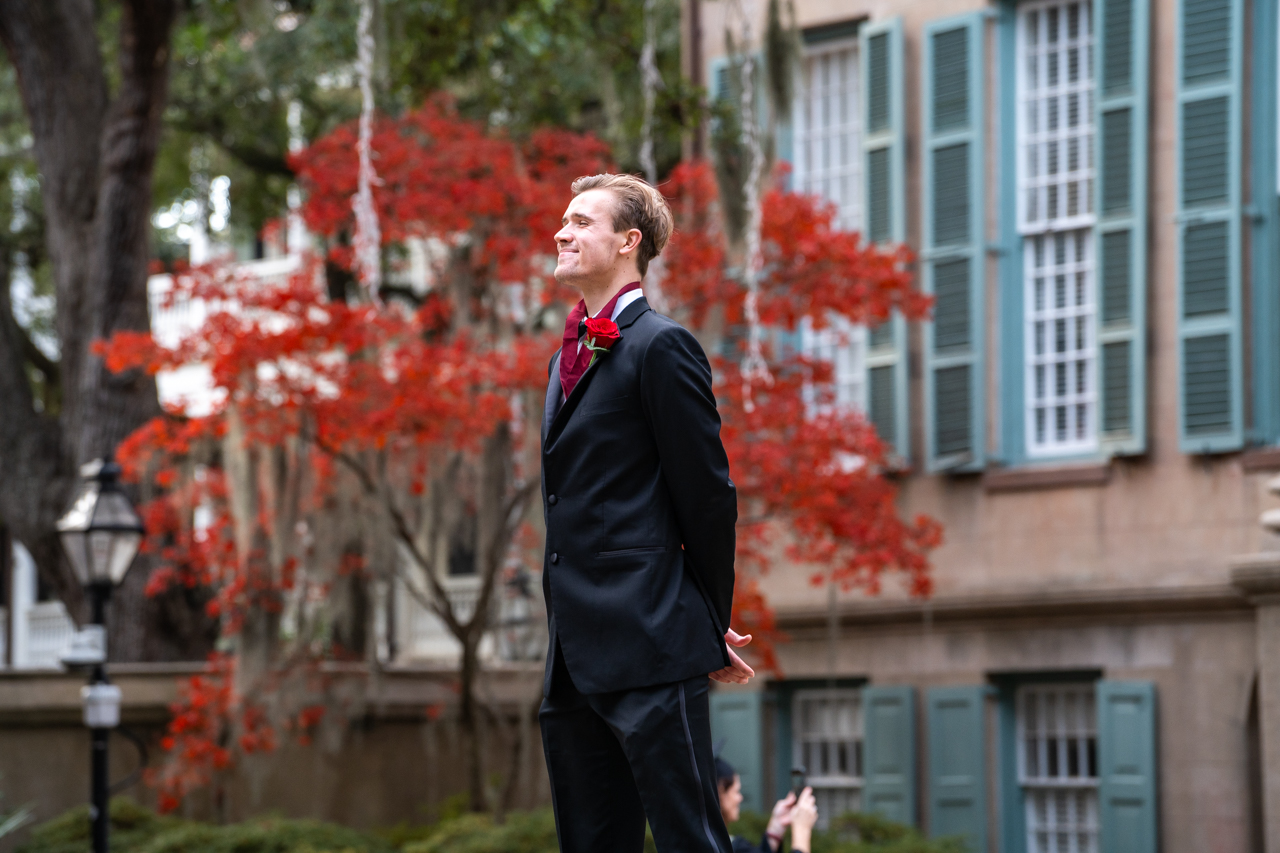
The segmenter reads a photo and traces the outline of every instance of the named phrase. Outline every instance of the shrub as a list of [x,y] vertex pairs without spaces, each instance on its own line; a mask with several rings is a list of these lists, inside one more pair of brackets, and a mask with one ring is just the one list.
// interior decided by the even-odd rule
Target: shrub
[[[187,824],[182,819],[158,816],[126,797],[116,797],[110,803],[109,809],[111,846],[114,850],[129,851],[136,849],[163,832]],[[88,804],[75,808],[32,829],[29,840],[18,849],[17,853],[85,853],[91,849],[91,824]]]
[[[333,824],[302,820],[262,819],[225,826],[217,826],[157,815],[126,798],[114,798],[110,807],[111,832],[110,841],[113,853],[393,853],[395,848],[378,838]],[[89,811],[87,806],[81,806],[33,829],[29,840],[16,853],[88,853],[91,847]]]
[[403,848],[404,853],[555,853],[558,849],[553,815],[548,808],[527,812],[511,812],[503,824],[496,826],[488,815],[468,814],[441,822],[425,840],[409,844]]
[[[554,819],[550,808],[510,813],[500,826],[487,815],[444,812],[443,818],[433,825],[420,827],[401,826],[373,835],[318,821],[263,818],[222,827],[153,813],[126,798],[115,798],[110,805],[112,853],[396,853],[548,853],[558,853]],[[916,830],[874,815],[850,814],[834,820],[831,831],[814,833],[812,853],[964,853],[964,846],[955,839],[925,840]],[[81,806],[33,829],[30,839],[16,853],[88,853],[91,845],[88,806]],[[749,812],[729,828],[733,834],[755,841],[761,838],[768,816]],[[645,840],[645,853],[656,853],[651,836]]]

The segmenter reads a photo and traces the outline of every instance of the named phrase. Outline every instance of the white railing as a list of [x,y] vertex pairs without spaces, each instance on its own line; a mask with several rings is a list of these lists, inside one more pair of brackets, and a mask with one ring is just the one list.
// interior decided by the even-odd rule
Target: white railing
[[61,601],[38,602],[26,609],[27,644],[25,666],[31,668],[60,668],[60,654],[70,642],[75,631],[74,625]]
[[[401,635],[400,659],[419,660],[455,659],[460,651],[460,645],[443,622],[402,588],[401,593],[401,613],[405,620],[407,630]],[[478,581],[471,578],[451,580],[446,582],[451,607],[456,618],[463,622],[469,621],[474,613],[479,593]]]
[[[541,593],[534,578],[527,586],[532,587],[532,592],[502,583],[495,589],[489,630],[482,640],[478,651],[482,659],[490,661],[530,660],[541,657],[546,646],[545,616],[542,611]],[[401,662],[424,661],[455,661],[460,651],[459,644],[441,620],[410,595],[402,588],[397,591],[398,637],[397,659]],[[479,594],[479,578],[449,578],[445,583],[453,611],[460,621],[469,621],[474,613]]]

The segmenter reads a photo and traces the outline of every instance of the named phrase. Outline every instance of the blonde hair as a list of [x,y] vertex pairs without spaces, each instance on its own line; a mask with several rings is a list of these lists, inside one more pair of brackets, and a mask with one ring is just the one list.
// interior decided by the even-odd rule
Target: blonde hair
[[636,256],[638,271],[643,278],[651,260],[659,255],[670,238],[674,226],[672,214],[665,199],[658,190],[642,179],[631,175],[607,173],[577,178],[570,186],[574,196],[593,189],[605,189],[612,192],[616,200],[613,213],[613,227],[617,233],[636,228],[642,235]]

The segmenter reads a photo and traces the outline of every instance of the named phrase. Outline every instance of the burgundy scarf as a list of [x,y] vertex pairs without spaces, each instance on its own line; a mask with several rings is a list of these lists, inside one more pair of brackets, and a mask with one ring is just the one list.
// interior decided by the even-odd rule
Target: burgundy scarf
[[[590,362],[592,351],[585,347],[578,347],[583,325],[587,317],[587,311],[584,300],[580,300],[567,316],[562,342],[560,366],[560,379],[566,400],[586,370]],[[641,281],[628,283],[613,296],[596,316],[611,319],[613,311],[620,297],[625,294],[641,287]]]

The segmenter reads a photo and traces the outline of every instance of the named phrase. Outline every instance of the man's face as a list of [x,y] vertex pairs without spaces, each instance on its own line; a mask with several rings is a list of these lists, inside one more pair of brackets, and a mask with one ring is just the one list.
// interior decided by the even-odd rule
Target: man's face
[[633,232],[618,232],[614,230],[612,218],[615,200],[611,192],[603,188],[583,192],[572,199],[562,219],[562,227],[555,236],[558,250],[558,262],[554,274],[559,283],[579,286],[583,282],[610,278],[620,259],[619,251],[628,244],[628,235]]

